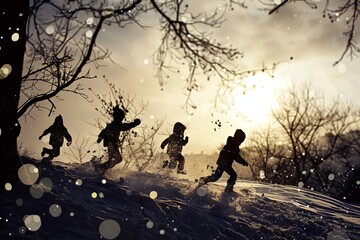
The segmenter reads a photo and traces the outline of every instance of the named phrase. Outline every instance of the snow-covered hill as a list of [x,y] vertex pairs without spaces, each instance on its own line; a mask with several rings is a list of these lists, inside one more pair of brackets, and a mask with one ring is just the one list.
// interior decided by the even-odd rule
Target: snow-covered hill
[[169,173],[149,173],[131,172],[124,174],[114,171],[110,172],[106,180],[92,173],[88,165],[77,167],[60,163],[52,164],[28,160],[20,174],[22,182],[5,185],[6,190],[0,193],[0,239],[137,239],[291,239],[360,239],[360,206],[342,202],[315,192],[288,186],[262,184],[246,181],[238,181],[235,189],[237,193],[223,193],[224,183],[220,182],[199,188],[193,179]]

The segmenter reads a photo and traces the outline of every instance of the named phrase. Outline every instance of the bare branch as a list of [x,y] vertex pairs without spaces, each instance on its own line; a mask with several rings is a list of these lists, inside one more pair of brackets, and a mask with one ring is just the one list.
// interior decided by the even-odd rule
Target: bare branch
[[[345,23],[349,26],[349,30],[343,32],[343,34],[347,39],[344,49],[338,60],[334,62],[334,66],[341,62],[347,54],[351,60],[359,55],[360,49],[358,43],[355,39],[355,34],[356,28],[359,24],[359,12],[360,14],[359,1],[357,0],[350,0],[342,1],[330,0],[326,0],[326,1],[323,7],[323,15],[324,19],[327,16],[331,22],[336,22],[341,17],[345,18]],[[285,0],[280,3],[281,4],[275,5],[272,0],[271,3],[261,0],[258,1],[267,6],[272,6],[272,9],[268,12],[271,14],[278,11],[278,10],[291,2],[301,2],[307,4],[310,8],[314,9],[318,9],[318,3],[311,0]]]

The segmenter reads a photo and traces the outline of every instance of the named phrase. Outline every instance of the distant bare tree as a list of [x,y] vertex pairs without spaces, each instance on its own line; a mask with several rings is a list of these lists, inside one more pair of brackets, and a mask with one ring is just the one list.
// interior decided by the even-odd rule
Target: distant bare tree
[[[120,151],[123,157],[123,162],[119,166],[122,170],[135,169],[138,171],[142,171],[149,167],[156,158],[156,153],[158,149],[158,145],[155,141],[155,136],[158,132],[164,121],[165,120],[156,120],[152,126],[146,125],[143,121],[139,126],[140,131],[131,130],[122,132],[120,136]],[[106,80],[110,90],[108,94],[101,95],[94,93],[101,104],[101,108],[96,108],[97,111],[101,113],[101,117],[95,120],[96,124],[91,124],[101,130],[104,126],[104,122],[112,120],[112,110],[114,106],[120,106],[126,113],[124,120],[139,118],[148,107],[148,103],[140,102],[136,102],[134,97],[132,97],[121,89],[117,89],[115,85]]]
[[[139,0],[112,1],[102,0],[25,0],[21,1],[10,1],[2,6],[0,18],[1,45],[0,58],[0,115],[5,117],[0,118],[0,153],[3,163],[1,174],[3,183],[17,179],[17,170],[21,164],[17,150],[17,139],[21,130],[18,120],[21,116],[31,116],[31,110],[47,108],[50,114],[56,107],[54,99],[59,98],[60,92],[71,92],[79,95],[87,99],[87,94],[83,90],[82,82],[97,78],[94,69],[101,66],[101,61],[106,59],[111,60],[109,51],[100,47],[97,42],[104,26],[116,26],[120,29],[134,25],[146,29],[145,24],[140,23],[140,16],[153,13],[160,18],[160,30],[163,34],[160,40],[160,47],[154,54],[154,64],[159,70],[157,76],[162,85],[170,72],[184,65],[188,69],[185,80],[188,97],[186,107],[196,108],[190,97],[192,91],[199,89],[198,74],[205,74],[205,79],[216,75],[221,85],[229,86],[223,83],[231,82],[236,79],[241,86],[241,80],[259,70],[246,70],[240,69],[232,62],[243,55],[231,46],[224,45],[213,39],[211,33],[213,29],[220,27],[225,20],[224,14],[235,5],[243,6],[243,0],[227,0],[221,11],[216,9],[210,15],[204,12],[194,13],[189,10],[189,3],[182,0],[143,1]],[[266,71],[271,68],[263,67],[259,71]]]
[[360,51],[359,40],[356,33],[357,29],[360,25],[359,13],[360,13],[360,0],[347,0],[343,1],[333,0],[316,1],[312,0],[284,0],[280,3],[276,5],[276,1],[270,0],[258,0],[270,7],[269,14],[271,14],[278,11],[286,5],[297,2],[298,3],[303,3],[307,5],[312,9],[323,8],[323,17],[326,18],[327,17],[333,23],[338,21],[338,19],[343,18],[342,20],[345,24],[343,34],[347,39],[344,49],[340,57],[334,64],[335,65],[342,61],[347,54],[351,59],[352,59],[357,57]]
[[[296,184],[299,182],[306,182],[311,176],[315,176],[318,180],[321,186],[324,184],[318,168],[321,163],[330,159],[336,156],[345,156],[350,150],[355,148],[356,142],[346,140],[345,136],[348,132],[359,128],[360,119],[359,110],[355,107],[348,103],[344,103],[340,99],[336,99],[330,103],[326,103],[323,95],[320,91],[313,89],[310,83],[299,86],[294,83],[289,89],[279,96],[279,109],[273,111],[273,115],[276,122],[280,128],[274,127],[269,131],[265,132],[260,141],[253,141],[255,149],[259,149],[258,153],[260,160],[260,165],[269,164],[265,159],[274,158],[281,168],[276,171],[287,184]],[[276,139],[280,139],[282,143],[278,145],[273,143],[269,145],[269,135],[276,136]]]
[[69,151],[65,151],[65,154],[71,161],[78,162],[81,164],[85,163],[84,162],[84,160],[90,160],[90,157],[89,157],[92,153],[89,149],[90,145],[89,140],[89,138],[80,138],[78,135],[76,139],[69,147]]
[[356,130],[354,131],[349,131],[348,136],[349,134],[349,138],[346,139],[354,144],[351,145],[352,149],[352,153],[360,156],[360,130]]
[[122,151],[124,158],[124,165],[120,166],[123,170],[130,169],[135,169],[139,171],[147,170],[152,167],[157,158],[156,154],[159,148],[158,149],[159,144],[155,140],[155,136],[159,131],[160,128],[163,124],[164,120],[160,120],[155,122],[153,126],[143,125],[145,124],[140,125],[140,132],[136,135],[128,135],[126,141],[127,139],[127,143],[122,147]]
[[36,154],[35,153],[31,148],[25,146],[25,148],[22,142],[19,142],[18,147],[18,151],[20,156],[28,157],[32,157]]
[[278,176],[277,173],[283,171],[286,167],[286,161],[280,157],[284,154],[284,147],[279,136],[274,129],[274,128],[269,125],[267,127],[255,132],[250,136],[248,140],[249,144],[244,150],[245,154],[244,156],[247,160],[254,179],[262,181],[271,182],[275,181]]

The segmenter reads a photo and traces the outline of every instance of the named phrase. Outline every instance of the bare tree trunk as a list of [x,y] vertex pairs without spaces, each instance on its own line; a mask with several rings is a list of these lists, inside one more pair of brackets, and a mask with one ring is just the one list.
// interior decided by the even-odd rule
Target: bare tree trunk
[[22,74],[26,40],[26,25],[29,8],[29,2],[26,0],[22,1],[11,1],[6,4],[3,4],[0,16],[0,31],[2,35],[0,42],[1,49],[0,50],[0,117],[0,157],[2,165],[0,169],[1,186],[0,189],[4,189],[4,183],[11,182],[17,179],[17,171],[21,163],[17,150],[17,138],[20,133],[20,126],[18,122],[17,108],[19,103]]

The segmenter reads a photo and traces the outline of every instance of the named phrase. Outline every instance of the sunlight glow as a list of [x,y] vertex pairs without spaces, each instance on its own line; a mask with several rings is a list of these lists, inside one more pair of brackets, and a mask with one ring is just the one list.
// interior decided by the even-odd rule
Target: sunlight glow
[[254,76],[247,78],[245,83],[247,87],[245,94],[243,93],[244,91],[242,87],[237,88],[234,92],[235,92],[235,103],[236,111],[241,115],[242,115],[252,122],[259,122],[265,119],[267,119],[271,112],[271,108],[275,105],[275,91],[279,85],[277,80],[272,79],[268,74],[259,74]]

